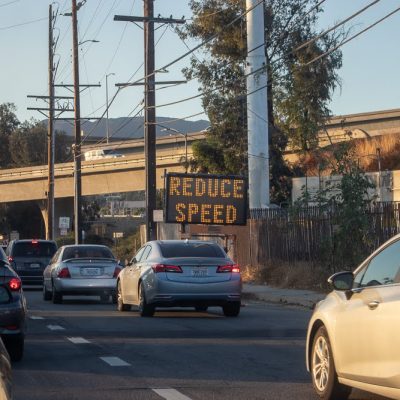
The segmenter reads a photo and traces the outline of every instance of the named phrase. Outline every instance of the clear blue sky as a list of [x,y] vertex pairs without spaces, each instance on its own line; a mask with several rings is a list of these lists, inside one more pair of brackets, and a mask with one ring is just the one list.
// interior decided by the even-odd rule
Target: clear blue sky
[[[101,116],[105,109],[105,74],[116,73],[109,77],[109,87],[110,99],[115,92],[115,82],[127,82],[137,70],[136,80],[143,76],[143,32],[139,27],[131,23],[113,21],[114,15],[143,15],[143,0],[88,0],[79,12],[79,27],[80,41],[96,39],[99,43],[84,43],[80,48],[80,69],[81,83],[100,83],[103,87],[85,91],[81,98],[82,107],[81,116]],[[27,95],[47,95],[48,9],[50,2],[46,0],[0,0],[0,49],[2,56],[0,80],[0,103],[11,102],[16,104],[19,120],[43,117],[35,111],[28,111],[26,107],[36,107],[44,104],[27,98]],[[343,47],[343,67],[339,72],[342,79],[342,88],[335,92],[330,108],[333,114],[338,115],[395,108],[400,108],[400,83],[398,71],[400,56],[398,49],[400,12]],[[59,36],[56,59],[59,63],[56,83],[72,83],[71,18],[59,14],[56,25]],[[169,27],[160,27],[156,33],[156,67],[161,67],[186,52],[188,48]],[[373,0],[325,0],[325,11],[320,20],[321,29],[327,28],[371,2]],[[143,90],[140,86],[123,89],[110,108],[110,117],[127,117],[143,99]],[[355,33],[400,6],[400,1],[382,0],[351,22]],[[155,15],[190,18],[190,12],[187,0],[155,0]],[[158,109],[156,114],[163,116],[183,118],[202,111],[200,98],[177,105]],[[195,81],[188,84],[157,91],[157,103],[162,104],[196,94],[197,88]],[[180,70],[188,64],[189,57],[170,67],[169,73],[157,75],[158,80],[183,80]],[[70,12],[71,0],[58,0],[60,12]],[[56,95],[70,95],[66,90],[57,89]],[[205,119],[204,114],[191,119]],[[194,43],[187,42],[188,47],[193,47]]]

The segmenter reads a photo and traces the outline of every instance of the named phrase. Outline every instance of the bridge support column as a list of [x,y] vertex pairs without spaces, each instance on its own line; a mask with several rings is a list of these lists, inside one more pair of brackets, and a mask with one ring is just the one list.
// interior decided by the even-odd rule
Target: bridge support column
[[[70,224],[68,229],[68,233],[71,232],[74,212],[73,199],[74,198],[70,197],[66,198],[55,198],[54,223],[54,240],[61,236],[61,231],[59,227],[59,221],[60,217],[69,217],[70,221]],[[38,204],[40,208],[47,232],[47,201],[43,200],[39,200]]]

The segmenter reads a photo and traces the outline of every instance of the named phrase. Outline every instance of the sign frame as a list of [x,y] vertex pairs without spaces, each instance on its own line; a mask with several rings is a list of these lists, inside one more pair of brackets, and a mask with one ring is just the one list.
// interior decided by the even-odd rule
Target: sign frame
[[[232,175],[206,174],[193,174],[174,172],[169,172],[164,174],[165,178],[165,192],[164,205],[165,203],[164,222],[167,223],[180,223],[185,225],[187,224],[208,225],[231,226],[243,226],[247,225],[248,211],[248,180],[246,176]],[[169,188],[170,182],[171,177],[188,178],[192,178],[215,179],[221,180],[226,179],[232,180],[233,179],[238,179],[243,181],[243,198],[241,201],[243,209],[243,213],[244,217],[240,222],[231,224],[227,223],[203,222],[190,222],[186,221],[180,222],[172,219],[169,212],[170,202]]]

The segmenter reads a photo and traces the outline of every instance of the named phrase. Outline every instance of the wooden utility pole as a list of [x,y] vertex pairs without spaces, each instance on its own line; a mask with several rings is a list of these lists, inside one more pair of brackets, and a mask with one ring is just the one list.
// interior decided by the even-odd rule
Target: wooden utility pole
[[72,20],[73,42],[73,58],[74,92],[74,118],[75,138],[75,142],[73,146],[74,162],[74,220],[75,244],[82,244],[82,222],[81,197],[82,193],[81,182],[81,132],[80,109],[80,98],[79,75],[78,31],[77,26],[77,7],[76,0],[72,0]]
[[145,77],[144,81],[145,95],[145,163],[146,187],[146,240],[152,240],[156,239],[156,233],[155,224],[153,218],[153,212],[156,208],[156,129],[155,92],[155,56],[154,33],[154,23],[184,23],[185,19],[162,18],[158,17],[154,19],[154,0],[144,0],[144,17],[123,16],[115,15],[113,20],[117,21],[144,22],[144,27]]
[[54,151],[55,147],[54,138],[54,103],[55,105],[54,96],[54,67],[53,58],[54,54],[53,25],[53,18],[52,5],[49,5],[49,49],[48,72],[49,98],[48,130],[48,136],[47,140],[48,146],[48,181],[47,204],[47,222],[46,239],[50,240],[54,240]]

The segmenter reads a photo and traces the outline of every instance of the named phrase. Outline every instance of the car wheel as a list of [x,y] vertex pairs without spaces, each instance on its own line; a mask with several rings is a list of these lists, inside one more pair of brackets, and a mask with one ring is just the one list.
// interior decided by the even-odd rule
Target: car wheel
[[131,309],[131,305],[123,303],[123,300],[121,286],[120,282],[118,282],[117,291],[117,300],[116,298],[117,307],[118,311],[128,311]]
[[228,303],[223,306],[223,312],[225,316],[230,317],[236,317],[238,316],[240,312],[241,304],[240,302],[230,302],[232,303]]
[[48,301],[52,299],[52,293],[48,290],[47,289],[44,283],[43,284],[43,300]]
[[109,294],[104,294],[100,295],[100,301],[104,303],[105,303],[109,302],[110,296]]
[[17,335],[14,337],[7,337],[5,340],[5,345],[10,357],[11,361],[16,362],[21,361],[23,357],[24,349],[24,336],[22,335]]
[[325,400],[338,400],[347,399],[351,391],[350,387],[340,384],[336,373],[332,351],[328,335],[325,327],[321,326],[318,330],[314,338],[312,347],[311,358],[311,373],[313,386],[319,397]]
[[150,305],[147,303],[143,283],[141,283],[139,289],[139,312],[142,317],[152,317],[154,314],[155,310],[154,306]]
[[52,291],[52,302],[55,304],[61,304],[63,299],[61,292],[57,291],[53,284]]
[[208,307],[206,306],[196,306],[195,309],[197,312],[206,312],[208,309]]

